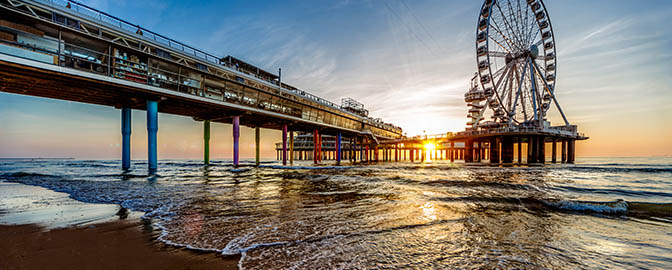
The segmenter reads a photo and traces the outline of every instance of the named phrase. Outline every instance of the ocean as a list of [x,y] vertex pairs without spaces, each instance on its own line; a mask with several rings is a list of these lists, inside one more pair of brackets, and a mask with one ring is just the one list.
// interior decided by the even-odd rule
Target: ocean
[[[78,160],[0,160],[0,189],[16,184],[36,186],[67,194],[76,201],[93,205],[116,205],[121,213],[138,212],[161,232],[159,240],[168,244],[228,254],[241,254],[239,267],[243,269],[590,269],[672,269],[672,158],[582,158],[576,164],[499,168],[438,161],[422,163],[384,163],[365,165],[312,167],[309,163],[296,163],[289,168],[267,161],[259,168],[244,166],[234,169],[228,161],[215,161],[207,168],[200,161],[178,160],[160,160],[158,175],[146,175],[146,162],[134,161],[132,171],[121,173],[120,161]],[[12,211],[26,211],[35,202],[0,211],[0,218]]]

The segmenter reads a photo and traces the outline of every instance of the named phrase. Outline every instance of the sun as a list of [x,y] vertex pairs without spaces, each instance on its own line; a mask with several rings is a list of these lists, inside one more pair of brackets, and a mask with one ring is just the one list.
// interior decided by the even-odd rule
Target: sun
[[426,143],[424,146],[425,150],[432,151],[430,150],[434,150],[436,149],[436,145],[433,143]]

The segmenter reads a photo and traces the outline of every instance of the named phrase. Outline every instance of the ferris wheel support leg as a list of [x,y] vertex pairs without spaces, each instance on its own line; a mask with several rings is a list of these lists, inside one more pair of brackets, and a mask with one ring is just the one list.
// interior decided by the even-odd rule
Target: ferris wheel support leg
[[567,119],[562,109],[553,92],[549,88],[546,79],[541,73],[539,66],[533,61],[533,67],[534,65],[536,71],[542,79],[544,83],[544,87],[547,92],[551,97],[559,111],[564,121],[566,126],[569,126],[570,124]]

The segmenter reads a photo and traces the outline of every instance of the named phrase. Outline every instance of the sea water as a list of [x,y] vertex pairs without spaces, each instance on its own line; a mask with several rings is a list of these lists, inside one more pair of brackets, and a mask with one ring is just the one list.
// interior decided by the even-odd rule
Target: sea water
[[672,158],[580,158],[575,165],[549,165],[542,167],[507,167],[470,166],[442,161],[415,163],[406,162],[313,167],[307,162],[284,168],[273,162],[265,163],[259,168],[245,166],[234,169],[228,161],[215,161],[206,168],[201,161],[166,160],[159,162],[159,174],[147,175],[145,162],[133,162],[133,171],[121,172],[119,161],[72,160],[0,160],[0,181],[37,186],[68,194],[77,201],[95,204],[117,205],[123,209],[143,212],[162,232],[159,239],[169,244],[229,254],[242,254],[239,266],[244,269],[368,269],[373,268],[396,269],[481,269],[486,268],[515,269],[604,269],[625,268],[672,269]]

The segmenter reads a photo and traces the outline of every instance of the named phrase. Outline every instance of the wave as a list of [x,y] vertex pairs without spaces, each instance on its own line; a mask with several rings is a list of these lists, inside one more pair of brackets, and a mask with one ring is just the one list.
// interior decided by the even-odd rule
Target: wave
[[628,164],[629,167],[617,167],[595,166],[582,166],[584,165],[571,166],[565,167],[569,170],[575,171],[590,172],[597,172],[620,173],[627,173],[631,172],[638,173],[672,173],[672,169],[667,165],[659,167],[654,167],[650,165],[646,166],[639,167],[635,167],[630,164]]
[[602,194],[631,196],[646,197],[658,196],[661,197],[668,197],[672,198],[672,193],[664,192],[645,191],[635,190],[630,190],[610,188],[591,188],[585,187],[559,186],[552,186],[551,189],[558,190],[564,190],[579,193]]

